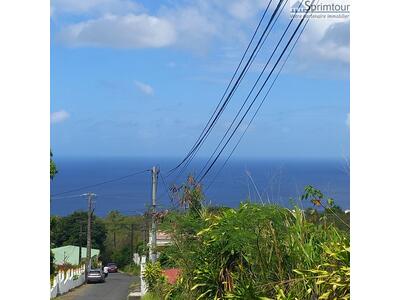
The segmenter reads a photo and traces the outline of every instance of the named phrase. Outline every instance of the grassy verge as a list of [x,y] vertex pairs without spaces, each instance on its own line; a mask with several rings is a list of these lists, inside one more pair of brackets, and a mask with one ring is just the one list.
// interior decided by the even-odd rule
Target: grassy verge
[[140,266],[135,264],[129,264],[131,265],[124,266],[121,271],[127,274],[134,276],[139,276],[140,274]]

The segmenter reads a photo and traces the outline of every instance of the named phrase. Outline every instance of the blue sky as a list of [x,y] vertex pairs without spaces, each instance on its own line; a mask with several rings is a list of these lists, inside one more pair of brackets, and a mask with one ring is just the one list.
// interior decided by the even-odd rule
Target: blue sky
[[[53,0],[51,6],[51,146],[56,156],[146,156],[179,157],[184,156],[196,139],[218,102],[237,64],[266,5],[266,1],[224,0],[188,1],[68,0]],[[236,157],[282,158],[307,157],[330,157],[341,158],[349,154],[349,21],[335,20],[312,20],[303,35],[264,105],[235,153]],[[232,101],[200,155],[207,156],[223,133],[258,73],[267,53],[268,45],[265,52],[261,52],[242,87]],[[289,20],[286,9],[270,39],[276,41],[278,32]]]

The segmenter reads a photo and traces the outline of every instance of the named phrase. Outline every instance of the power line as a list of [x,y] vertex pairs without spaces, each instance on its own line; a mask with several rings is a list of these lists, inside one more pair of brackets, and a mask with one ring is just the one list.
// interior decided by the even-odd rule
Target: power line
[[[249,59],[250,61],[249,66],[244,72],[243,76],[239,80],[238,85],[235,86],[233,92],[236,92],[237,88],[241,83],[244,77],[247,73],[250,67],[253,63],[256,57],[263,46],[274,26],[281,14],[288,1],[286,0],[283,6],[282,5],[277,16],[274,20],[271,26],[268,31],[269,22],[266,29],[268,30],[266,35],[260,37],[261,42],[260,47],[256,47],[256,51],[254,56]],[[210,130],[190,158],[185,164],[181,171],[175,180],[181,176],[194,158],[210,133]],[[209,159],[206,164],[207,165],[225,138],[233,124],[232,122],[231,124],[220,142],[212,155]],[[238,115],[242,110],[250,95],[248,95],[244,104],[243,104],[233,122],[235,122]],[[266,66],[265,65],[264,69],[257,80],[255,84],[257,84],[261,76],[265,70]],[[270,22],[274,18],[274,14],[272,14]],[[204,168],[199,172],[202,173]],[[278,5],[277,9],[280,7]],[[254,88],[256,86],[253,86],[253,90]],[[229,98],[228,102],[231,100]]]
[[305,14],[297,26],[289,40],[278,58],[274,66],[270,72],[268,76],[262,85],[258,92],[242,117],[238,123],[230,136],[212,163],[201,177],[199,181],[200,182],[201,182],[211,169],[220,156],[223,151],[234,135],[246,116],[261,92],[265,86],[276,67],[279,63],[293,39],[302,24],[308,13],[311,7],[311,5],[307,10]]
[[53,198],[55,197],[50,198],[53,200],[63,199],[74,198],[85,196],[86,195],[81,194],[79,195],[75,195],[67,196],[59,197]]
[[[269,79],[271,75],[280,61],[285,52],[290,44],[293,38],[296,34],[301,25],[306,17],[310,9],[310,7],[306,12],[306,13],[301,20],[298,25],[287,44],[279,57],[270,73],[254,99],[239,122],[227,141],[224,146],[219,153],[217,157],[216,157],[211,165],[204,174],[199,181],[200,183],[206,175],[210,170],[217,160],[225,148],[240,125],[254,103],[260,93]],[[262,102],[264,102],[265,98],[264,98]],[[309,18],[307,21],[308,22]]]
[[[192,149],[192,151],[186,156],[185,161],[191,155],[190,161],[194,158],[193,152],[198,150],[198,148],[202,145],[204,141],[208,136],[228,104],[241,81],[241,80],[247,72],[253,62],[252,58],[254,57],[256,52],[259,47],[262,40],[269,28],[275,16],[282,4],[283,0],[280,0],[278,4],[270,18],[270,19],[257,44],[253,50],[246,64],[240,74],[235,83],[224,102],[208,128],[205,133],[196,144]],[[271,0],[267,8],[267,10],[269,6],[271,2]],[[187,166],[188,162],[186,165]]]
[[[290,26],[294,19],[293,17],[285,29],[285,30],[276,46],[273,51],[268,60],[264,66],[256,81],[253,85],[245,100],[236,114],[233,120],[223,136],[212,154],[209,158],[206,163],[203,167],[200,172],[201,175],[205,169],[225,139],[227,135],[236,121],[246,104],[257,85],[274,55],[286,34]],[[271,31],[272,29],[274,27],[271,27]],[[288,1],[286,1],[285,6],[287,2]]]
[[183,172],[193,159],[206,140],[222,114],[231,100],[237,89],[241,83],[244,77],[251,66],[255,58],[259,52],[260,47],[261,49],[260,43],[263,39],[265,34],[268,30],[270,25],[273,20],[283,1],[281,0],[278,4],[273,13],[267,25],[258,42],[246,64],[235,84],[231,90],[224,103],[208,129],[206,133],[197,146],[194,153],[186,163],[181,173]]
[[[286,28],[281,37],[270,56],[268,60],[264,66],[262,71],[259,75],[256,81],[253,85],[244,102],[237,113],[236,114],[233,120],[222,138],[212,154],[209,158],[206,163],[203,167],[200,172],[201,175],[207,167],[209,163],[212,159],[227,135],[236,121],[254,90],[265,71],[270,62],[279,46],[286,34],[292,23],[294,19],[295,18],[292,18],[288,25],[287,24]],[[301,4],[300,2],[299,7]]]
[[253,115],[239,139],[231,151],[229,155],[225,160],[223,164],[218,171],[214,177],[211,182],[207,187],[206,190],[208,190],[215,181],[218,176],[227,163],[238,146],[246,133],[252,122],[255,118],[257,114],[270,92],[281,72],[284,66],[289,58],[297,43],[299,39],[307,25],[310,19],[308,18],[306,22],[294,43],[285,59],[280,68],[272,83],[262,101]]
[[114,182],[122,180],[136,175],[144,173],[150,170],[147,169],[142,171],[141,171],[130,174],[105,181],[81,187],[58,193],[51,195],[51,197],[65,194],[82,190],[98,186]]
[[[203,135],[208,126],[216,113],[233,81],[246,55],[248,50],[250,47],[266,14],[272,1],[273,0],[270,0],[264,12],[248,45],[244,53],[241,58],[241,59],[233,75],[230,80],[230,81],[223,94],[211,117],[209,119],[206,125],[203,129],[200,135],[197,139],[194,145],[184,159],[175,167],[168,172],[172,172],[181,166],[193,152],[195,149],[195,147]],[[169,176],[168,174],[167,177]]]
[[102,192],[101,196],[103,201],[105,198],[111,198],[122,199],[131,200],[136,201],[134,200],[142,201],[142,199],[138,199],[133,195],[126,195],[110,194],[103,194]]
[[164,177],[161,172],[159,173],[162,180],[163,185],[165,190],[165,193],[160,196],[160,200],[165,194],[168,194],[169,199],[172,201],[173,201],[173,199],[169,192],[169,190]]

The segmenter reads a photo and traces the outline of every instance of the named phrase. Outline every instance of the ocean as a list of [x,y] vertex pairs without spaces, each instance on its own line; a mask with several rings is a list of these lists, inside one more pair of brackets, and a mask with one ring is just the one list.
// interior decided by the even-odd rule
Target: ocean
[[[343,209],[349,209],[350,204],[349,193],[350,183],[349,172],[344,160],[297,160],[293,159],[283,160],[231,159],[212,184],[209,186],[216,173],[210,172],[203,182],[206,203],[211,205],[237,207],[241,201],[247,201],[269,203],[274,203],[287,207],[291,207],[295,204],[304,207],[310,207],[310,203],[300,201],[299,197],[302,193],[304,186],[309,185],[321,190],[326,196],[334,199],[336,204]],[[51,215],[58,215],[65,216],[77,210],[87,210],[87,198],[81,195],[87,192],[95,192],[95,215],[104,216],[111,210],[117,210],[124,214],[140,214],[147,210],[151,203],[151,174],[148,170],[140,174],[110,183],[74,191],[61,195],[57,194],[106,181],[140,171],[150,169],[153,165],[157,165],[161,168],[158,183],[157,200],[159,209],[166,209],[173,206],[167,192],[167,187],[173,182],[181,184],[184,180],[183,176],[175,181],[176,173],[168,176],[168,170],[178,163],[178,159],[120,158],[59,158],[55,157],[58,173],[50,184],[51,196]],[[199,172],[205,161],[197,160],[192,163],[189,170],[193,173]],[[220,168],[217,164],[214,172]]]

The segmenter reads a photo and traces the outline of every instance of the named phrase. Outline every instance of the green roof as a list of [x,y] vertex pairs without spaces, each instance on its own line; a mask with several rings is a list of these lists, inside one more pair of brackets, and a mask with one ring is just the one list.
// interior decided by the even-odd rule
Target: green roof
[[[77,246],[70,245],[66,246],[54,248],[53,247],[52,251],[54,254],[54,263],[58,265],[64,264],[64,262],[66,262],[73,265],[78,265],[79,263],[79,247]],[[92,248],[91,251],[91,257],[93,258],[99,255],[100,251],[101,250]],[[82,247],[82,249],[81,254],[82,258],[86,258],[86,247]]]

